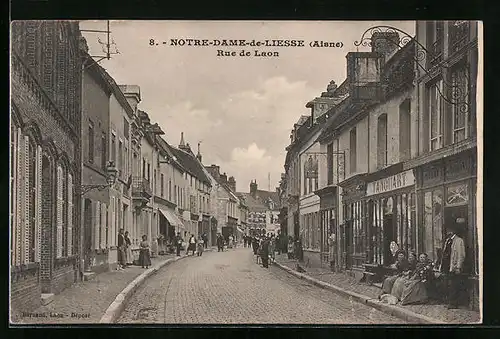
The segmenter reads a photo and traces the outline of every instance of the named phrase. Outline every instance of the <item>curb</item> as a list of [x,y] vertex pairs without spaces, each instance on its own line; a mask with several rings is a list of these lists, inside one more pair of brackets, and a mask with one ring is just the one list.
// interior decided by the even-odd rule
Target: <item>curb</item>
[[387,314],[401,319],[411,323],[424,324],[446,324],[446,322],[440,322],[426,316],[407,310],[395,306],[382,303],[376,299],[370,298],[364,295],[344,289],[340,287],[327,283],[311,277],[305,274],[297,272],[290,268],[274,261],[275,265],[293,275],[299,278],[307,281],[321,288],[333,291],[343,296],[351,299],[379,310]]
[[105,323],[109,324],[115,322],[121,314],[129,298],[131,297],[138,287],[140,287],[145,280],[149,277],[156,273],[162,268],[172,263],[185,258],[189,256],[183,254],[182,256],[169,259],[147,270],[138,276],[123,289],[117,296],[107,309],[104,314],[100,319],[99,323]]

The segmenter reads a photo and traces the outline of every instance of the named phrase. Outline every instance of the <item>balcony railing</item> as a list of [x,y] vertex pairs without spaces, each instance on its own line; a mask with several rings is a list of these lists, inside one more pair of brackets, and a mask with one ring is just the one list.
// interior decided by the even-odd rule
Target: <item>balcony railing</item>
[[450,33],[451,53],[457,52],[466,45],[469,39],[469,22],[456,22],[451,25],[450,29]]
[[132,181],[132,196],[135,198],[145,198],[149,199],[152,195],[152,191],[150,182],[146,179],[141,177],[134,177]]
[[443,55],[443,41],[440,37],[440,39],[438,39],[433,43],[431,45],[429,59],[429,67],[432,67],[438,64],[442,61]]

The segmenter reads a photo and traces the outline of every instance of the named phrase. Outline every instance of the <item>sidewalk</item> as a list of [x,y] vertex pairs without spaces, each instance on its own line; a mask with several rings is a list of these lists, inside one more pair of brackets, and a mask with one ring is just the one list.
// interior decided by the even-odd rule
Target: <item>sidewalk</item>
[[[342,273],[335,273],[326,268],[310,267],[305,267],[302,263],[300,266],[306,270],[303,275],[320,281],[322,286],[333,285],[334,289],[343,294],[349,297],[353,296],[360,300],[365,300],[367,304],[394,315],[413,312],[415,316],[410,318],[418,319],[421,315],[422,322],[428,322],[432,319],[434,323],[465,324],[480,323],[480,313],[466,309],[454,309],[450,310],[444,305],[432,303],[421,305],[404,305],[406,306],[382,304],[378,300],[378,296],[380,292],[380,288],[376,286],[372,286],[362,283],[358,283],[354,278]],[[283,255],[276,255],[276,263],[297,273],[295,269],[297,261],[288,259],[287,256]]]
[[[116,297],[135,279],[147,270],[137,266],[130,266],[123,270],[116,270],[102,273],[95,276],[92,280],[83,282],[78,282],[54,296],[53,301],[49,304],[38,308],[29,313],[36,314],[44,314],[48,317],[22,317],[12,314],[12,324],[62,324],[93,323],[98,324],[110,305],[114,302]],[[150,269],[161,265],[167,261],[175,258],[175,255],[170,254],[151,258],[151,265]],[[185,251],[181,251],[181,255],[185,256]],[[210,248],[206,250],[214,250]]]

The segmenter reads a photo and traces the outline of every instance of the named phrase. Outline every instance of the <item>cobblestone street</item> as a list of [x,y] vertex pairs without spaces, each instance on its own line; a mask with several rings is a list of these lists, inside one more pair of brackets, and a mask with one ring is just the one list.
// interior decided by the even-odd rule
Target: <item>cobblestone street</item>
[[248,323],[368,324],[373,323],[379,324],[402,323],[403,321],[366,306],[305,282],[272,265],[267,269],[257,265],[250,249],[246,248],[239,248],[234,250],[206,253],[201,258],[197,257],[172,264],[158,272],[141,286],[129,301],[118,323],[210,323],[215,324]]

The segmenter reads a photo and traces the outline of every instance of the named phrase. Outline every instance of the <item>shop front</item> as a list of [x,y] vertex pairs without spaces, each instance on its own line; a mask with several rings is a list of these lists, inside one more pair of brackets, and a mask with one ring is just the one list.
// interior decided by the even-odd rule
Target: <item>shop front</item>
[[364,242],[367,263],[383,266],[388,266],[394,263],[394,257],[391,251],[391,243],[396,244],[398,249],[402,249],[406,253],[417,250],[417,237],[415,183],[415,177],[412,170],[407,170],[373,181],[367,183],[366,194],[367,200],[366,207],[367,213],[366,238]]
[[418,231],[418,251],[427,253],[430,259],[437,263],[441,260],[442,248],[446,235],[448,225],[454,225],[459,226],[459,235],[463,238],[466,248],[466,253],[463,272],[467,275],[468,287],[469,306],[474,309],[478,309],[479,297],[479,247],[476,214],[476,191],[477,187],[476,148],[455,155],[425,164],[416,168],[417,178],[418,219],[421,226]]
[[337,187],[330,185],[316,191],[315,194],[320,197],[320,246],[321,256],[320,256],[322,264],[326,263],[330,265],[334,268],[338,269],[337,250],[337,212]]

